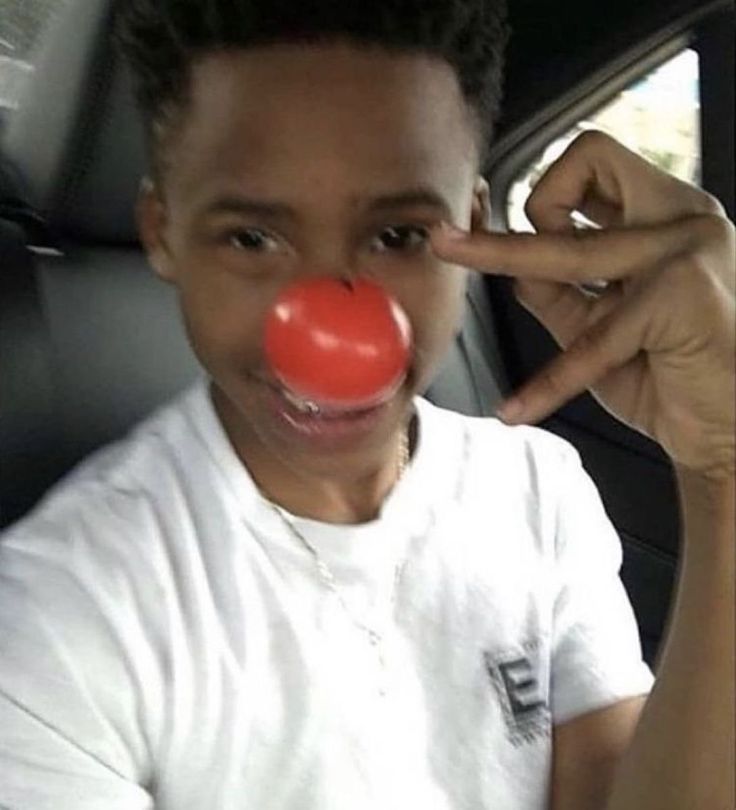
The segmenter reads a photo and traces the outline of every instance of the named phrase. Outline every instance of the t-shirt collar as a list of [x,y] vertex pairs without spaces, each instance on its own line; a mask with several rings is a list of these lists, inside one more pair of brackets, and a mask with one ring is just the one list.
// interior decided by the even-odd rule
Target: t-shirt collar
[[[434,510],[441,497],[454,487],[454,479],[460,472],[459,455],[462,451],[459,421],[452,420],[453,429],[448,430],[448,422],[442,418],[442,411],[423,397],[414,398],[414,409],[418,419],[417,442],[412,458],[403,476],[386,498],[376,519],[362,524],[349,525],[324,523],[285,512],[287,519],[297,528],[312,538],[318,534],[321,547],[329,548],[334,545],[336,552],[354,541],[365,548],[373,547],[390,533],[415,534],[426,530],[434,519]],[[185,409],[209,462],[214,464],[226,488],[234,498],[243,520],[262,534],[282,537],[285,530],[283,522],[260,493],[247,467],[238,457],[216,412],[210,394],[210,379],[203,375],[186,395]]]

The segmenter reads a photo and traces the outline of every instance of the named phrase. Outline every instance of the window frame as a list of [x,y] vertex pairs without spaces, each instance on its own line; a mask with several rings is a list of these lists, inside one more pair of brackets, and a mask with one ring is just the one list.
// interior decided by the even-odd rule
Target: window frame
[[701,163],[704,189],[717,193],[712,186],[712,174],[706,166],[709,150],[705,130],[709,122],[703,111],[704,101],[702,90],[704,62],[702,32],[713,18],[729,12],[723,0],[714,0],[696,11],[675,20],[668,26],[642,41],[579,82],[566,93],[540,109],[517,127],[500,138],[491,148],[485,174],[491,181],[492,226],[499,229],[508,229],[508,200],[512,185],[524,174],[540,154],[555,140],[612,100],[617,95],[689,47],[698,53],[701,82]]
[[[571,128],[565,129],[560,135],[553,138],[545,146],[542,153],[536,153],[529,164],[525,165],[520,173],[510,183],[506,197],[505,226],[510,227],[513,223],[510,214],[511,209],[517,209],[518,201],[512,202],[511,195],[514,187],[526,177],[531,169],[538,169],[541,162],[545,168],[552,160],[545,155],[549,148],[559,144],[561,147],[575,139],[575,130],[586,131],[600,129],[616,137],[637,152],[637,145],[627,139],[625,133],[619,133],[604,124],[597,126],[597,117],[615,104],[621,105],[622,93],[619,92],[608,98],[599,106],[589,111],[587,115],[575,121]],[[624,92],[636,86],[687,53],[693,54],[697,62],[698,94],[698,103],[693,109],[693,115],[696,132],[695,146],[698,157],[698,174],[702,176],[702,139],[700,131],[702,124],[700,106],[700,53],[690,45],[676,51],[672,55],[655,65],[651,70],[643,72],[638,78],[623,88]],[[525,221],[522,230],[533,230],[533,225]],[[638,145],[655,146],[655,142]],[[676,173],[682,179],[691,180]],[[696,182],[701,185],[699,176]]]
[[703,187],[718,198],[723,203],[732,221],[736,216],[735,186],[736,160],[734,153],[734,73],[736,46],[734,39],[734,12],[732,5],[724,8],[702,20],[696,31],[693,47],[699,53],[701,85],[700,89],[701,131],[701,170]]

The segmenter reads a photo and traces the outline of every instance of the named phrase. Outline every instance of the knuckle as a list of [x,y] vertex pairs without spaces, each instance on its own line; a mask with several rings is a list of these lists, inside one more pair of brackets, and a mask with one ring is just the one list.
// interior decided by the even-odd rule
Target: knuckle
[[[691,218],[692,232],[695,238],[695,250],[702,245],[719,244],[730,245],[734,243],[735,233],[734,224],[726,217],[717,213],[705,213],[696,215]],[[718,201],[713,198],[718,205]]]
[[718,199],[718,198],[708,192],[702,191],[699,196],[700,205],[704,214],[725,218],[726,214],[724,207]]
[[540,180],[531,196],[527,200],[524,207],[525,214],[537,232],[550,231],[559,231],[564,229],[567,217],[556,208],[548,204],[551,190],[551,173],[549,172]]
[[541,195],[539,192],[539,185],[538,183],[534,190],[527,199],[524,205],[524,212],[526,216],[533,225],[536,224],[541,213]]
[[567,265],[570,269],[570,280],[576,279],[600,257],[600,246],[598,240],[598,232],[594,230],[581,229],[573,232],[565,243],[568,252]]
[[702,254],[695,254],[674,262],[666,271],[667,281],[665,288],[669,297],[675,306],[686,299],[693,304],[697,303],[699,311],[708,304],[713,307],[718,307],[723,293],[723,281],[714,269],[712,262]]
[[615,141],[613,138],[603,131],[595,129],[590,129],[580,134],[572,144],[570,148],[576,150],[593,152],[609,148]]

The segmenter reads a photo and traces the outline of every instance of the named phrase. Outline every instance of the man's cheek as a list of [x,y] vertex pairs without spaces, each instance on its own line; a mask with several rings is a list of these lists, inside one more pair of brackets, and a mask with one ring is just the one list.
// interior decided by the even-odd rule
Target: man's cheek
[[191,344],[200,362],[208,368],[255,369],[261,365],[262,341],[260,330],[263,318],[238,302],[237,298],[219,299],[197,297],[182,300],[182,310],[185,327]]
[[451,320],[443,318],[441,322],[436,320],[429,325],[423,320],[415,326],[414,337],[414,345],[411,364],[412,374],[416,381],[416,386],[420,389],[428,385],[438,370],[453,339],[455,331]]

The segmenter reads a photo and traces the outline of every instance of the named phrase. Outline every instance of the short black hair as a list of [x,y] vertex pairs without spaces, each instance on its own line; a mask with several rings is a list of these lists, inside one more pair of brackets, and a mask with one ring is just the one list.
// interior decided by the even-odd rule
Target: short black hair
[[480,164],[484,164],[500,109],[505,46],[509,35],[506,0],[118,0],[115,41],[132,69],[138,104],[143,116],[152,168],[155,176],[161,167],[163,141],[178,113],[185,111],[192,61],[208,52],[274,44],[340,41],[396,53],[418,53],[443,59],[455,69],[464,98],[474,116],[480,141]]

